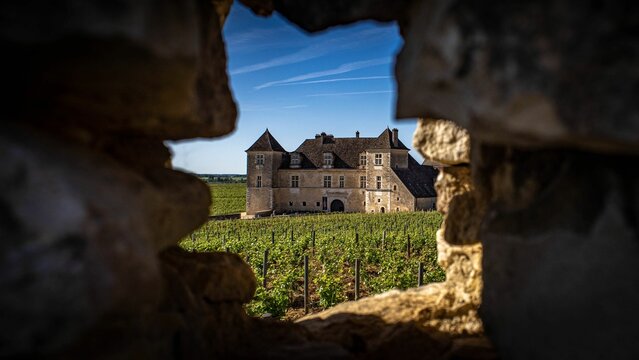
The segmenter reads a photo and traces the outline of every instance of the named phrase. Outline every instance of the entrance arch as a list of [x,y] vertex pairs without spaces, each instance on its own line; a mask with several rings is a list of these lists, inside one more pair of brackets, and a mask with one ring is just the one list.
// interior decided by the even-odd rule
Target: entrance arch
[[336,200],[338,199],[331,201],[330,210],[332,212],[344,212],[344,203],[340,200]]
[[380,211],[381,213],[385,213],[385,208],[383,207],[381,207]]

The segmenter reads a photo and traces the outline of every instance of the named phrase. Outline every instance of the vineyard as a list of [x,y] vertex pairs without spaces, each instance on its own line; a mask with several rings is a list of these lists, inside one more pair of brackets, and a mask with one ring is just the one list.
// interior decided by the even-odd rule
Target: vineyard
[[[436,263],[437,255],[435,234],[443,219],[439,212],[414,212],[410,213],[365,214],[328,214],[269,218],[254,220],[238,220],[210,221],[182,242],[181,246],[190,251],[226,251],[237,253],[252,267],[259,284],[255,298],[247,307],[249,314],[259,316],[268,313],[275,317],[294,318],[304,313],[304,257],[308,256],[308,305],[311,312],[320,310],[355,297],[355,262],[359,262],[359,296],[363,297],[396,288],[402,289],[418,286],[418,268],[423,268],[423,283],[444,281],[444,273]],[[261,274],[266,267],[266,278]]]
[[210,209],[210,215],[218,215],[237,214],[245,211],[246,205],[246,183],[211,183],[209,186],[211,194],[212,202]]

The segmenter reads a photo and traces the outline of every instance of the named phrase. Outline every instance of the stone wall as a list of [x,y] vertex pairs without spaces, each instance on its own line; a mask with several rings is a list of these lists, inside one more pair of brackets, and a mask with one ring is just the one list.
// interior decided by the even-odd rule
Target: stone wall
[[404,41],[396,62],[397,116],[430,118],[419,123],[415,140],[425,157],[450,165],[439,174],[437,207],[447,215],[438,234],[439,261],[446,270],[446,282],[347,303],[294,324],[248,319],[241,306],[253,296],[255,281],[247,265],[233,254],[190,254],[171,246],[206,220],[210,201],[207,186],[191,176],[173,170],[163,140],[221,136],[233,130],[237,111],[227,81],[222,28],[231,0],[191,1],[153,0],[118,2],[60,0],[56,2],[2,1],[3,82],[8,91],[0,134],[0,319],[0,357],[123,358],[448,358],[495,358],[482,326],[501,357],[514,359],[639,358],[636,336],[639,279],[634,265],[639,254],[639,180],[636,167],[639,152],[638,57],[639,3],[564,0],[517,3],[501,0],[487,4],[474,1],[360,0],[242,0],[260,16],[276,11],[308,32],[362,20],[397,21]]

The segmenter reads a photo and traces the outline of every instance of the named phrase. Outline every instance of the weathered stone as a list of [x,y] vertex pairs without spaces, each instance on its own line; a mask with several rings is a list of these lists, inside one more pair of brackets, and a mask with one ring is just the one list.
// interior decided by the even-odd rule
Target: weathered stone
[[478,148],[482,160],[473,171],[478,183],[491,199],[480,237],[484,245],[484,293],[481,311],[487,330],[504,358],[523,359],[603,358],[638,358],[639,350],[635,337],[635,325],[639,320],[636,309],[639,299],[639,275],[634,264],[639,254],[637,231],[639,224],[639,176],[635,167],[628,165],[639,163],[637,157],[613,156],[566,150],[526,151],[519,149],[485,145]]
[[231,301],[245,303],[251,300],[255,292],[257,284],[252,270],[238,255],[229,253],[210,253],[206,252],[190,253],[178,247],[172,247],[163,251],[159,256],[164,265],[168,266],[177,271],[181,280],[189,287],[192,294],[198,299],[202,299],[208,303],[225,302]]
[[0,206],[2,214],[0,253],[0,294],[0,307],[3,319],[0,344],[4,355],[37,348],[44,352],[63,346],[106,313],[133,313],[153,308],[158,302],[161,285],[155,253],[159,249],[174,242],[206,219],[209,200],[207,187],[197,179],[168,169],[159,169],[154,178],[146,177],[110,158],[80,146],[50,139],[35,131],[25,132],[5,127],[0,139],[0,160],[4,164],[0,173]]
[[467,130],[448,120],[420,119],[413,137],[413,146],[427,159],[443,164],[449,165],[466,164],[470,163],[470,138]]
[[479,242],[471,245],[452,245],[443,237],[444,233],[441,228],[437,233],[438,264],[445,269],[446,273],[447,284],[452,284],[455,288],[455,294],[458,304],[471,304],[476,311],[481,303],[482,284],[482,246]]
[[[395,290],[356,301],[342,303],[320,313],[310,315],[299,320],[299,324],[305,326],[316,336],[331,336],[323,333],[330,327],[338,327],[345,331],[349,331],[348,327],[354,326],[358,318],[364,319],[371,318],[370,324],[379,321],[386,325],[414,324],[425,329],[431,334],[439,332],[451,335],[482,335],[482,326],[476,312],[477,304],[469,302],[472,298],[458,299],[454,292],[462,288],[445,283],[435,283],[420,288],[401,291]],[[360,335],[367,344],[375,344],[389,340],[384,334],[373,330],[365,336]],[[369,331],[367,328],[359,331]]]
[[221,35],[222,22],[228,12],[231,1],[172,1],[152,0],[103,4],[99,1],[83,1],[65,0],[54,4],[39,4],[35,6],[29,2],[6,1],[0,5],[1,13],[11,15],[4,18],[0,36],[6,51],[4,72],[5,86],[13,90],[8,94],[5,122],[27,123],[91,144],[99,137],[105,134],[145,136],[160,139],[179,139],[226,134],[233,130],[237,111],[227,83],[225,50]]
[[471,131],[476,139],[507,144],[518,144],[555,146],[559,144],[599,150],[633,153],[639,152],[639,112],[636,102],[639,74],[635,70],[639,61],[636,30],[639,25],[639,4],[634,2],[618,2],[602,4],[595,1],[546,1],[516,5],[504,0],[487,6],[473,1],[414,1],[411,10],[400,24],[405,44],[397,58],[396,69],[398,92],[396,113],[401,119],[429,115],[453,120]]
[[448,214],[448,209],[451,201],[454,197],[471,191],[472,187],[472,180],[470,174],[470,168],[466,166],[441,167],[435,186],[437,193],[437,210],[444,214]]
[[477,191],[472,191],[455,196],[452,200],[449,206],[449,211],[442,224],[442,228],[444,231],[444,237],[449,243],[459,245],[475,243],[479,241],[479,234],[485,210],[485,202],[481,199]]
[[403,16],[409,7],[411,0],[310,0],[302,2],[294,0],[239,0],[244,4],[249,7],[258,15],[270,15],[274,9],[303,29],[311,32],[324,30],[332,26],[351,23],[361,20],[393,21]]

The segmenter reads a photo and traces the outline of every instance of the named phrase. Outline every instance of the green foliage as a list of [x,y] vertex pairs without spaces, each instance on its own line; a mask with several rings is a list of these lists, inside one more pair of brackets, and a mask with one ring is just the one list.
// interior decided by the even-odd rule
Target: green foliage
[[[228,249],[246,259],[256,275],[259,285],[255,298],[246,308],[251,315],[271,314],[276,317],[282,316],[288,309],[301,307],[300,299],[303,293],[303,256],[309,255],[311,308],[328,308],[337,303],[353,298],[354,262],[360,258],[361,272],[360,297],[374,294],[395,288],[404,289],[417,286],[417,273],[420,262],[424,263],[424,283],[444,281],[444,273],[436,261],[437,255],[435,235],[441,224],[442,216],[437,212],[413,212],[409,213],[364,214],[320,214],[301,216],[284,216],[251,220],[236,220],[210,221],[181,242],[181,246],[190,251],[224,251]],[[269,250],[266,290],[261,286],[263,257],[265,249]],[[411,254],[408,258],[406,246],[410,235]],[[311,247],[313,234],[315,234],[315,248]],[[275,241],[271,242],[272,233]]]
[[246,183],[226,183],[224,184],[217,183],[213,184],[208,184],[211,192],[212,203],[210,209],[210,215],[219,215],[236,214],[245,211],[246,201]]
[[314,280],[317,287],[318,288],[319,302],[320,307],[327,308],[346,300],[342,283],[340,281],[339,277],[333,275],[333,274],[322,271],[318,277]]

